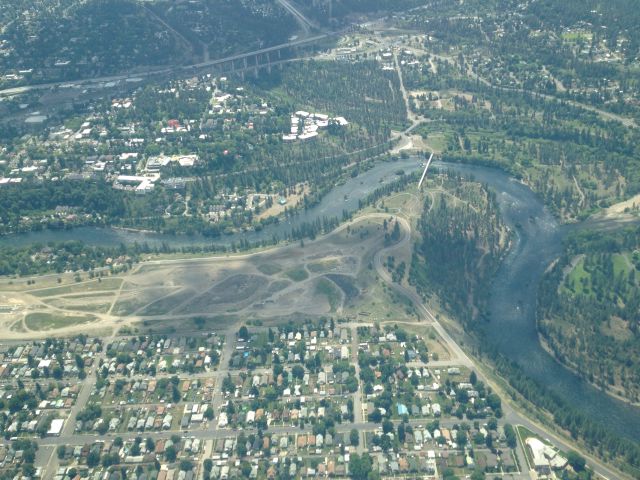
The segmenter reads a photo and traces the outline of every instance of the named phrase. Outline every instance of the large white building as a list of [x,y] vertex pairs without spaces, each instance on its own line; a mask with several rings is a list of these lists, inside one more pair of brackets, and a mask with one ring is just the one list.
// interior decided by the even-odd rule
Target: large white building
[[342,127],[346,126],[350,123],[343,117],[330,118],[328,115],[319,113],[311,113],[304,111],[297,111],[291,117],[291,125],[290,132],[282,136],[283,141],[288,142],[299,140],[308,140],[317,137],[321,128],[327,128],[332,122]]

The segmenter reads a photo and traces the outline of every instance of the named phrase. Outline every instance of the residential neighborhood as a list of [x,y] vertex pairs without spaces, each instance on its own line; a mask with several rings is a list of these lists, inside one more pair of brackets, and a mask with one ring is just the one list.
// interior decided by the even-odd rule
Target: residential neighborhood
[[640,11],[637,0],[475,0],[2,0],[0,7],[0,480],[640,480]]
[[[243,326],[238,330],[189,336],[171,335],[126,336],[107,339],[83,337],[2,345],[0,356],[0,401],[4,404],[0,470],[10,470],[32,463],[35,478],[104,478],[168,479],[210,478],[347,477],[366,460],[380,476],[415,476],[438,478],[446,471],[495,473],[507,478],[521,478],[529,455],[541,479],[567,468],[562,456],[534,435],[522,443],[513,426],[503,423],[500,400],[467,369],[454,361],[435,359],[427,346],[434,343],[395,325],[354,326],[332,320],[270,327]],[[38,446],[37,455],[26,454]]]
[[[290,119],[281,106],[267,101],[267,94],[236,79],[208,74],[169,82],[161,88],[141,87],[125,98],[115,94],[107,100],[93,101],[89,110],[56,123],[40,115],[31,115],[27,119],[41,118],[36,129],[28,130],[17,148],[0,147],[0,188],[48,188],[64,184],[67,188],[84,190],[99,187],[107,197],[122,198],[117,193],[107,192],[108,188],[138,197],[128,200],[135,205],[131,213],[135,216],[159,218],[161,223],[178,227],[190,222],[216,233],[251,227],[257,227],[301,205],[311,191],[309,182],[284,183],[275,179],[256,188],[238,181],[237,174],[229,176],[241,163],[265,148],[264,142],[277,141],[283,156],[299,155],[297,146],[287,146],[281,137]],[[24,231],[56,225],[76,226],[103,224],[106,215],[93,212],[91,206],[60,203],[39,213],[17,218],[14,224],[2,226],[8,231]],[[350,124],[344,117],[330,118],[322,113],[312,118],[295,117],[302,140],[318,136],[318,129],[344,129]],[[175,104],[173,116],[161,114],[167,104]],[[37,154],[28,145],[39,145]],[[324,134],[324,141],[330,141],[331,134]]]

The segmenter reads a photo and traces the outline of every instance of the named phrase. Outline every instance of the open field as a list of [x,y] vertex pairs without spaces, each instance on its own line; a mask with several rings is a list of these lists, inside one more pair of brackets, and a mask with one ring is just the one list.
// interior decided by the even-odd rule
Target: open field
[[[0,329],[6,338],[34,338],[55,335],[70,335],[98,331],[125,332],[192,330],[220,328],[241,321],[259,320],[266,325],[304,316],[337,315],[351,321],[393,320],[398,319],[411,320],[410,301],[387,287],[372,267],[374,255],[385,246],[383,220],[392,218],[392,214],[370,213],[305,246],[291,245],[252,254],[191,259],[166,259],[145,262],[117,276],[71,283],[69,279],[60,280],[47,278],[28,285],[24,282],[0,284],[0,303],[4,308],[0,318]],[[402,211],[403,201],[398,201],[393,210]],[[364,310],[369,311],[369,315],[359,315]]]
[[452,359],[451,355],[443,340],[437,333],[432,326],[425,326],[415,324],[417,325],[404,326],[406,330],[423,338],[427,346],[429,352],[433,355],[434,359],[442,361]]
[[95,321],[95,317],[88,315],[84,315],[80,316],[76,315],[58,315],[44,312],[42,313],[33,313],[27,314],[24,321],[26,328],[32,331],[43,331],[62,328],[70,326],[80,326]]

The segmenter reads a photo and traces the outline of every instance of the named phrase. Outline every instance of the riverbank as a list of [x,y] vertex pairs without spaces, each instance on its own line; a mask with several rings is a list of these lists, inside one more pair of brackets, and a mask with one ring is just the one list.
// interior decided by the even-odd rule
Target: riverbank
[[557,363],[571,371],[593,387],[602,392],[617,400],[625,403],[637,408],[640,408],[640,402],[634,402],[624,396],[609,389],[604,388],[600,385],[590,380],[582,374],[578,368],[574,363],[568,361],[562,361],[551,347],[543,335],[539,331],[538,338],[541,346],[549,355],[555,359]]
[[[545,208],[538,196],[520,182],[498,170],[480,166],[435,163],[438,168],[453,169],[464,175],[472,175],[476,180],[487,184],[496,192],[498,204],[506,223],[514,232],[510,249],[503,261],[491,286],[488,322],[484,323],[487,346],[494,349],[506,358],[518,364],[524,373],[564,400],[562,405],[571,405],[572,411],[580,412],[581,418],[597,419],[597,429],[604,427],[618,436],[637,442],[640,438],[640,414],[638,409],[618,401],[592,387],[572,372],[556,362],[540,345],[535,320],[536,285],[549,264],[559,255],[562,239],[567,232]],[[360,201],[380,187],[388,185],[396,178],[395,170],[402,169],[408,172],[418,171],[421,159],[414,158],[392,162],[382,162],[328,192],[318,204],[284,223],[273,225],[260,232],[233,236],[227,239],[227,244],[244,242],[267,241],[275,235],[283,238],[293,230],[299,230],[303,224],[322,224],[322,219],[332,216],[340,218],[344,211],[352,213],[358,210]],[[99,229],[90,231],[73,231],[76,240],[79,233],[84,234],[89,244],[102,244],[106,241],[115,246],[140,240],[136,235]],[[155,245],[169,244],[177,248],[199,247],[197,242],[185,243],[174,236],[155,236]]]

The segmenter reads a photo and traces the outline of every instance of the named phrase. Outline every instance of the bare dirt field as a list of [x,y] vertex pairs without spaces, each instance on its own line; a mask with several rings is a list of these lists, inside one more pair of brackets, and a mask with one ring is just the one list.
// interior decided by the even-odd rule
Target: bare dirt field
[[[0,280],[0,335],[5,339],[34,338],[82,333],[154,330],[173,329],[205,322],[208,326],[237,321],[258,320],[270,323],[277,319],[305,316],[338,315],[356,320],[361,305],[393,303],[391,293],[384,289],[372,266],[372,258],[384,245],[383,214],[365,216],[339,228],[335,232],[303,246],[291,245],[253,254],[191,259],[172,259],[143,262],[124,274],[76,282],[66,275],[37,278],[34,284],[28,285],[24,282]],[[379,316],[381,320],[390,318],[388,314]],[[396,314],[403,314],[401,307]]]

